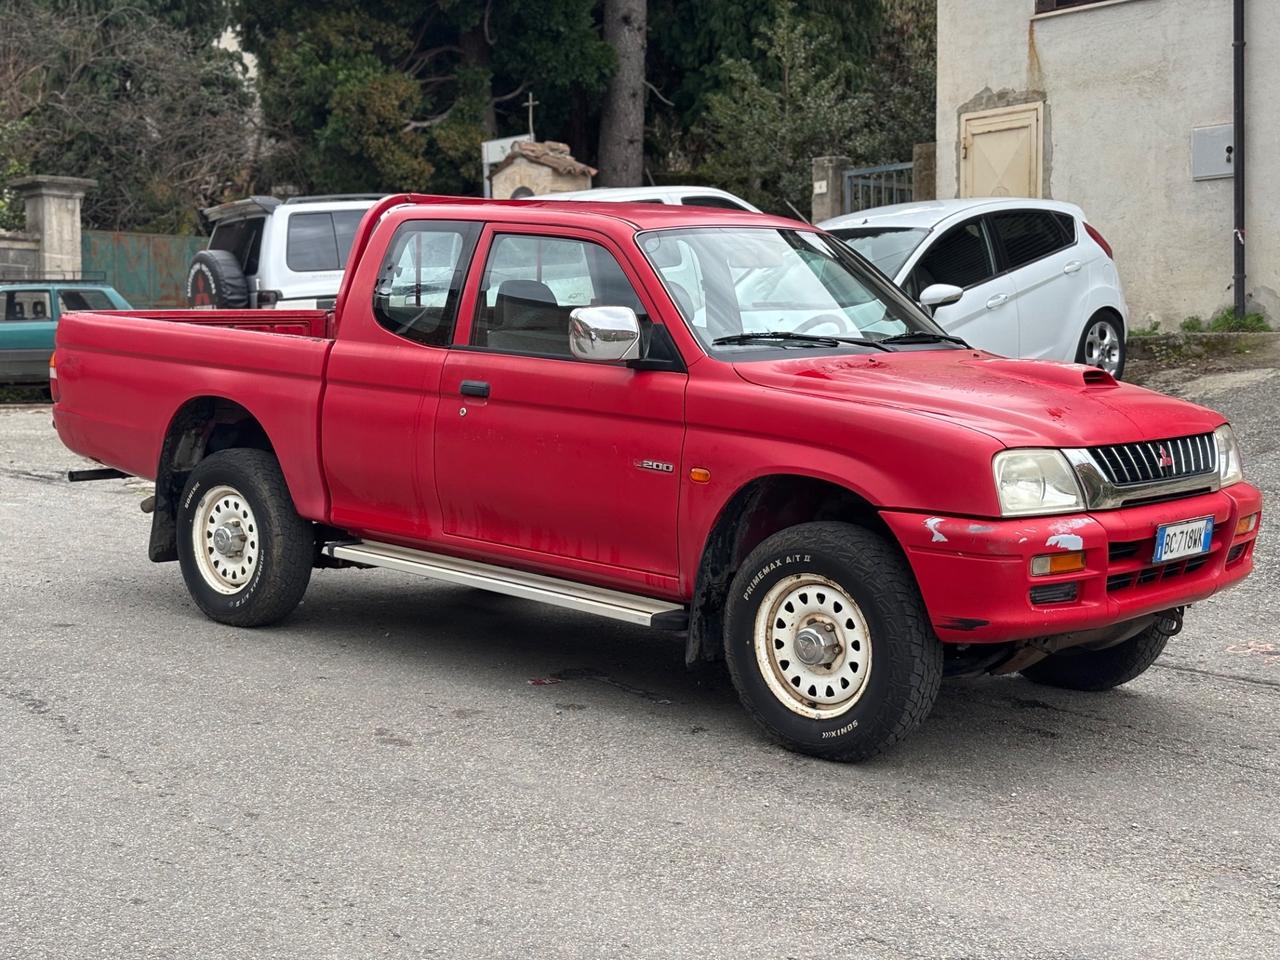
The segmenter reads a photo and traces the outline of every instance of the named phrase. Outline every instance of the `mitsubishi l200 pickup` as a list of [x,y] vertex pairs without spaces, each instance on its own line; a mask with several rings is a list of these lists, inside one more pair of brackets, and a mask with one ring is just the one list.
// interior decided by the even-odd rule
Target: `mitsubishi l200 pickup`
[[156,480],[149,558],[177,562],[196,605],[215,621],[246,628],[280,621],[300,602],[315,566],[386,567],[684,633],[688,660],[724,659],[745,708],[766,733],[791,749],[837,760],[865,759],[901,739],[929,714],[943,676],[1020,673],[1038,683],[1092,692],[1119,686],[1144,672],[1181,628],[1184,610],[1249,574],[1262,503],[1245,479],[1233,430],[1218,413],[1121,382],[1095,367],[997,358],[943,333],[922,309],[840,242],[802,223],[739,211],[653,205],[490,201],[399,194],[373,205],[358,227],[334,311],[75,312],[62,318],[51,376],[56,428],[67,447],[116,471]]

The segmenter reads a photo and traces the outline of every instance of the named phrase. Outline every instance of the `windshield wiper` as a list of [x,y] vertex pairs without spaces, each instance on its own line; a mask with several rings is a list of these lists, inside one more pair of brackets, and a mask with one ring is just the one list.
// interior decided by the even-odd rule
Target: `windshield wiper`
[[926,331],[915,331],[907,333],[889,336],[881,339],[879,343],[894,344],[931,343],[938,342],[948,342],[958,344],[965,347],[970,346],[962,339],[954,336]]
[[880,342],[868,339],[804,334],[787,331],[762,331],[720,337],[713,340],[713,345],[745,344],[760,341],[789,341],[817,345],[836,346],[847,344],[869,346],[889,352],[891,348],[882,346]]

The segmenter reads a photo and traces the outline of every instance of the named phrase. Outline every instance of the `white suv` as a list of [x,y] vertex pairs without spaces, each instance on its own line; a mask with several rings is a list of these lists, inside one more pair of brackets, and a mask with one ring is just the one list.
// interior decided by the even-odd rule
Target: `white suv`
[[203,222],[212,228],[209,245],[192,259],[186,282],[187,304],[199,308],[332,308],[355,232],[366,210],[379,200],[381,195],[293,197],[284,201],[271,197],[257,196],[202,210]]
[[758,209],[746,201],[727,191],[716,188],[696,186],[653,186],[641,187],[596,188],[588,190],[537,195],[536,199],[605,202],[635,202],[708,207],[723,209],[742,210],[759,213]]
[[925,306],[932,308],[939,325],[972,345],[1004,356],[1071,361],[1098,366],[1118,377],[1123,374],[1128,311],[1109,245],[1076,205],[1038,199],[992,198],[912,202],[870,209],[828,220],[818,225],[842,239]]

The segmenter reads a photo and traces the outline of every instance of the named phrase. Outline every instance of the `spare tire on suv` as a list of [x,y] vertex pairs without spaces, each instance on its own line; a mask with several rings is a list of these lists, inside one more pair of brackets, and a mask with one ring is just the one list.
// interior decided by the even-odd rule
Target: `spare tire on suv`
[[206,249],[199,252],[193,257],[186,280],[186,297],[188,306],[193,308],[216,309],[243,309],[249,306],[248,282],[235,255],[227,250]]

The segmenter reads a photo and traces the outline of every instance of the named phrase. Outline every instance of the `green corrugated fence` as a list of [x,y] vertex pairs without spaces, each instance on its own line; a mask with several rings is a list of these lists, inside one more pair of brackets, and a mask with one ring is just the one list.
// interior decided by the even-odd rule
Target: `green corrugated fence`
[[185,307],[185,278],[191,258],[207,244],[207,237],[85,230],[82,234],[82,271],[88,276],[104,275],[106,282],[114,286],[133,306],[141,308]]

